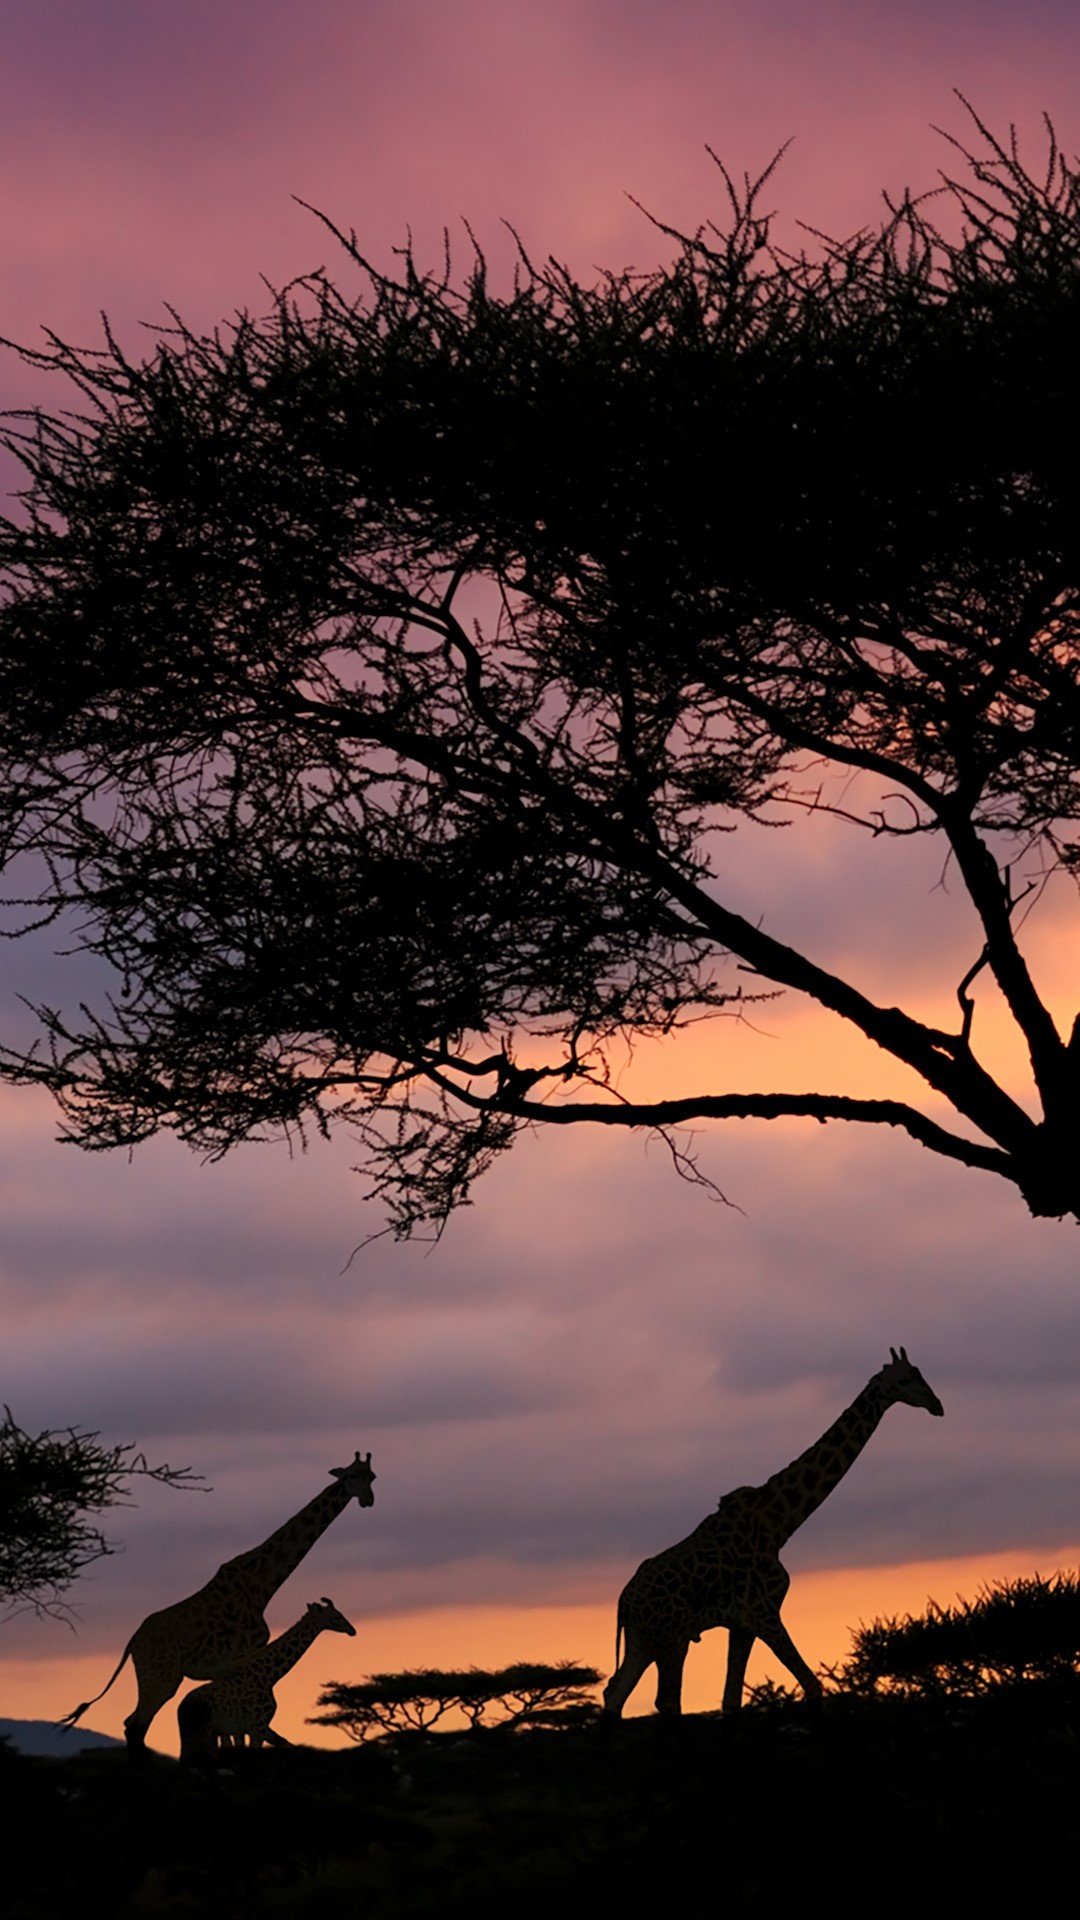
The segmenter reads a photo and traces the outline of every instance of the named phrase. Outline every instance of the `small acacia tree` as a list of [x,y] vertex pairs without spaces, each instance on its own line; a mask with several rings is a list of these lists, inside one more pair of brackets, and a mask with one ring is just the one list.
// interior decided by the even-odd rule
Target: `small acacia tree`
[[[514,288],[493,292],[479,252],[464,282],[405,261],[388,277],[340,233],[353,292],[318,271],[283,291],[269,315],[199,338],[177,317],[140,364],[110,334],[99,352],[51,343],[22,357],[74,384],[79,411],[24,415],[7,438],[28,473],[20,514],[0,528],[0,843],[28,922],[53,919],[111,970],[117,989],[78,1013],[42,1006],[43,1044],[5,1055],[7,1076],[54,1090],[67,1136],[93,1149],[136,1142],[165,1126],[210,1154],[269,1131],[351,1123],[398,1232],[439,1224],[522,1127],[591,1124],[669,1129],[696,1119],[795,1116],[899,1127],[938,1155],[1011,1181],[1035,1215],[1080,1215],[1080,1028],[1060,1032],[1020,947],[1017,903],[1055,871],[1077,875],[1080,618],[1080,176],[1053,142],[1038,177],[978,122],[983,145],[933,197],[890,206],[881,228],[792,256],[773,245],[759,181],[731,182],[727,224],[672,238],[671,265],[580,285],[565,268],[521,258]],[[862,778],[843,808],[882,847],[902,836],[934,841],[971,906],[970,962],[943,978],[957,1015],[941,1026],[872,996],[795,946],[725,882],[717,834],[837,808],[831,777]],[[734,1009],[746,991],[805,995],[908,1066],[939,1105],[783,1087],[628,1101],[609,1082],[610,1044]],[[978,1058],[975,1013],[980,975],[994,979],[1031,1062],[1031,1111]]]
[[124,1495],[128,1483],[139,1476],[179,1487],[197,1486],[202,1476],[166,1465],[151,1467],[132,1444],[102,1446],[97,1432],[46,1429],[34,1436],[20,1427],[6,1406],[0,1428],[0,1603],[17,1612],[29,1607],[40,1615],[63,1615],[68,1611],[61,1597],[89,1564],[116,1551],[92,1518],[111,1508],[130,1503]]
[[596,1709],[588,1694],[601,1681],[597,1670],[567,1661],[551,1664],[520,1662],[499,1670],[414,1670],[393,1674],[377,1674],[361,1684],[328,1683],[317,1703],[326,1710],[310,1718],[310,1723],[338,1727],[359,1743],[372,1735],[429,1731],[455,1709],[463,1715],[471,1729],[494,1725],[509,1727],[569,1724]]

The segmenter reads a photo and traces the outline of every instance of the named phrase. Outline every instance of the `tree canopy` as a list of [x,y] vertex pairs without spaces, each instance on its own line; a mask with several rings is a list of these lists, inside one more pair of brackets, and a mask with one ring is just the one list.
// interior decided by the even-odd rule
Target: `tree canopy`
[[152,1467],[133,1444],[102,1446],[97,1432],[46,1429],[34,1435],[21,1428],[7,1407],[0,1425],[0,1603],[20,1612],[28,1607],[40,1615],[65,1612],[62,1596],[87,1565],[116,1551],[91,1517],[128,1502],[125,1491],[132,1477],[142,1476],[175,1486],[193,1487],[202,1479],[186,1468]]
[[589,1694],[601,1681],[597,1669],[567,1661],[555,1663],[518,1662],[499,1670],[421,1670],[375,1675],[361,1684],[327,1683],[317,1703],[326,1710],[309,1718],[309,1723],[341,1728],[355,1741],[386,1734],[430,1731],[449,1714],[458,1713],[472,1730],[494,1726],[506,1728],[575,1725],[599,1711]]
[[[57,339],[22,357],[77,389],[75,409],[19,416],[6,437],[28,475],[20,506],[0,528],[0,846],[26,924],[53,919],[111,970],[116,989],[82,1010],[41,1007],[42,1041],[4,1056],[7,1077],[52,1088],[67,1136],[91,1148],[133,1144],[164,1126],[210,1154],[276,1130],[351,1124],[398,1233],[442,1222],[493,1158],[533,1124],[672,1128],[695,1119],[794,1116],[898,1126],[937,1154],[1012,1181],[1034,1215],[1080,1214],[1077,1150],[1080,1027],[1060,1032],[1022,953],[1015,909],[1036,875],[1076,872],[1080,538],[1080,175],[1053,140],[1037,173],[977,120],[979,142],[933,195],[888,204],[879,228],[785,252],[761,209],[772,171],[740,185],[720,167],[727,219],[670,238],[670,264],[579,283],[564,266],[519,255],[515,284],[498,291],[478,248],[465,275],[404,256],[388,275],[340,231],[346,287],[320,269],[205,338],[175,315],[139,361],[110,332],[96,351]],[[718,834],[828,809],[821,782],[833,773],[865,776],[867,834],[934,838],[970,899],[972,939],[951,1025],[938,1029],[820,964],[726,893]],[[635,1102],[612,1086],[609,1049],[780,990],[818,1002],[915,1072],[936,1104],[768,1087]],[[978,1059],[975,986],[984,968],[997,984],[1031,1063],[1031,1099],[1024,1105]]]

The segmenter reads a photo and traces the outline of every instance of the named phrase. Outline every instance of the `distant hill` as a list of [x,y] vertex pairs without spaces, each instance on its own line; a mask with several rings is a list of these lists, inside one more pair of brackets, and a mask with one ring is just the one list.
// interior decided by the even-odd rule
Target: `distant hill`
[[18,1752],[29,1755],[69,1758],[85,1748],[116,1748],[124,1746],[124,1742],[97,1732],[76,1727],[66,1733],[48,1721],[11,1719],[0,1717],[0,1738],[7,1738]]

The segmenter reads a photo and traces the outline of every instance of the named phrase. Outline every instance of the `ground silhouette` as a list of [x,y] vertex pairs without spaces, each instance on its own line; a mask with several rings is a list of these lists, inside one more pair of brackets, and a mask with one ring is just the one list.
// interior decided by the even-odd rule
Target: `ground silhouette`
[[5,1880],[10,1920],[55,1920],[56,1913],[83,1910],[91,1887],[100,1908],[119,1920],[162,1914],[177,1920],[251,1920],[262,1914],[311,1917],[344,1910],[375,1920],[548,1920],[613,1910],[624,1916],[700,1910],[702,1886],[713,1889],[725,1915],[752,1916],[815,1897],[854,1905],[895,1866],[944,1912],[954,1901],[965,1912],[977,1901],[1058,1899],[1075,1867],[1075,1809],[1080,1788],[1080,1690],[1073,1683],[1032,1683],[968,1703],[829,1696],[815,1721],[800,1702],[747,1707],[741,1715],[630,1720],[613,1729],[406,1735],[332,1753],[304,1748],[239,1755],[235,1771],[210,1779],[156,1756],[133,1772],[123,1753],[37,1761],[0,1753],[0,1783],[10,1836]]

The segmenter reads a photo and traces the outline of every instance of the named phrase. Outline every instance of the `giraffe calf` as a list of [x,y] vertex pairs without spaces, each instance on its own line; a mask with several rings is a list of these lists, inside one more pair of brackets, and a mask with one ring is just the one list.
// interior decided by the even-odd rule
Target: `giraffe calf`
[[178,1708],[182,1762],[206,1762],[219,1747],[268,1744],[287,1747],[290,1743],[272,1729],[271,1722],[276,1711],[275,1682],[293,1667],[321,1631],[330,1630],[355,1636],[355,1629],[325,1596],[320,1602],[310,1603],[301,1619],[261,1650],[236,1663],[212,1682],[189,1691]]

